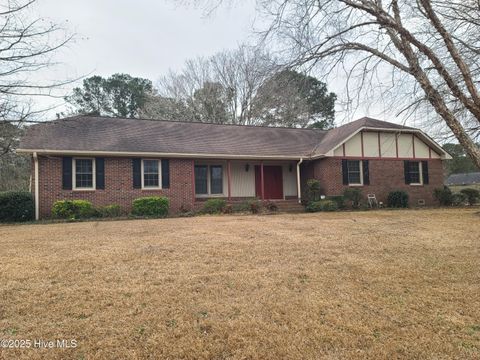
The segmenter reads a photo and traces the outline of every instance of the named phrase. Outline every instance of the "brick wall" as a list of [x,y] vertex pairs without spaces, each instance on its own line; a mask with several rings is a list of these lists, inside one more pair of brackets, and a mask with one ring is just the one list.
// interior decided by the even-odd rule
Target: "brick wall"
[[133,175],[131,158],[105,158],[105,190],[84,191],[62,190],[62,157],[49,157],[39,156],[39,176],[40,218],[46,218],[50,216],[53,203],[57,200],[72,199],[82,199],[90,201],[96,206],[100,206],[112,204],[118,204],[126,211],[130,211],[133,200],[139,197],[156,195],[161,196],[167,196],[170,200],[170,206],[171,212],[178,212],[182,206],[190,210],[194,204],[192,183],[193,171],[193,161],[188,159],[170,159],[170,188],[161,190],[151,190],[133,189]]
[[[50,216],[53,203],[57,200],[72,199],[84,199],[90,201],[96,206],[118,204],[126,211],[130,211],[133,200],[141,196],[162,195],[167,196],[170,200],[171,213],[178,212],[182,206],[187,209],[191,209],[195,206],[193,184],[193,160],[187,159],[170,159],[170,189],[152,190],[133,189],[133,175],[131,158],[105,158],[105,190],[84,191],[62,190],[62,158],[39,156],[39,175],[40,217],[45,219]],[[362,187],[363,194],[374,193],[379,201],[385,202],[389,192],[393,190],[406,190],[410,196],[410,204],[414,207],[419,199],[424,199],[427,205],[434,205],[433,190],[443,186],[443,170],[442,161],[434,159],[429,160],[429,184],[421,186],[406,185],[404,181],[403,160],[369,160],[370,184]],[[341,158],[329,158],[303,163],[301,170],[302,188],[305,189],[306,179],[315,178],[320,180],[323,192],[327,195],[341,195],[347,186],[343,185],[342,174]],[[32,176],[34,174],[32,165]]]
[[[438,159],[432,159],[428,160],[429,174],[429,184],[420,186],[405,184],[404,175],[404,164],[403,160],[374,159],[369,161],[369,174],[370,185],[365,185],[360,187],[365,195],[372,193],[376,195],[377,200],[385,203],[389,192],[395,190],[403,190],[408,192],[411,206],[416,206],[419,199],[424,199],[427,205],[435,205],[436,202],[433,196],[433,190],[443,186],[444,175],[442,161]],[[323,192],[327,195],[341,195],[348,185],[343,185],[342,170],[342,158],[327,158],[307,163],[302,172],[304,182],[308,178],[315,178],[320,180]]]

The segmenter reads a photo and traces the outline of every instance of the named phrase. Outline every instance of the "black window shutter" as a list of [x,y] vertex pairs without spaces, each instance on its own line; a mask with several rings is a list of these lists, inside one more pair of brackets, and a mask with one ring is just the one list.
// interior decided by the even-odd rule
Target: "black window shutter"
[[105,179],[104,158],[96,158],[95,161],[95,169],[96,175],[95,173],[96,179],[96,189],[105,189]]
[[62,162],[62,188],[65,190],[71,190],[72,188],[72,157],[63,157]]
[[404,163],[404,170],[405,184],[409,184],[411,183],[410,179],[409,166],[409,161],[405,160]]
[[133,177],[133,188],[137,189],[140,188],[141,188],[141,159],[139,158],[134,158],[132,159]]
[[368,160],[364,160],[362,161],[363,169],[363,183],[364,185],[368,185],[370,184],[369,177],[369,162]]
[[342,169],[343,181],[343,185],[347,185],[349,184],[348,177],[348,169],[347,160],[343,159],[345,160],[342,160]]
[[161,162],[162,182],[162,188],[165,189],[169,188],[170,186],[170,177],[169,164],[169,160],[167,159],[162,159]]
[[428,165],[428,161],[422,161],[422,170],[423,180],[423,184],[429,184],[429,180]]

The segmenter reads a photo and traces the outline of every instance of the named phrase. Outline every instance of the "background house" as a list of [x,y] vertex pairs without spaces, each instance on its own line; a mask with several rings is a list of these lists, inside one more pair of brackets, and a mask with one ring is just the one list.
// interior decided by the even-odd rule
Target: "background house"
[[453,191],[458,192],[465,188],[474,188],[480,190],[480,172],[474,172],[470,173],[466,173],[452,174],[445,180],[445,185],[449,186]]

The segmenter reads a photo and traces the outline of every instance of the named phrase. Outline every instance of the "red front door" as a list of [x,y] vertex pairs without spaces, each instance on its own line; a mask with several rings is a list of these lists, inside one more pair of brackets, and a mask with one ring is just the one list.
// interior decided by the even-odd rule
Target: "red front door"
[[[264,184],[264,199],[283,199],[283,183],[282,166],[263,166]],[[261,199],[261,168],[258,164],[255,167],[255,180],[256,196]]]

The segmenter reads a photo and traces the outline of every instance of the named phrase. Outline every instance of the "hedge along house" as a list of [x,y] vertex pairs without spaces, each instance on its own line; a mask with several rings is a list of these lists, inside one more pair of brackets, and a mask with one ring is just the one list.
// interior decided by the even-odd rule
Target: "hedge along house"
[[359,187],[365,194],[374,194],[383,202],[390,190],[404,190],[408,192],[412,203],[433,204],[433,189],[443,185],[443,171],[442,160],[451,158],[437,143],[420,130],[369,118],[364,118],[331,130],[262,127],[85,116],[78,116],[29,126],[17,152],[31,153],[33,158],[32,187],[35,197],[37,219],[49,217],[54,201],[68,199],[83,199],[91,201],[95,206],[119,204],[128,212],[134,199],[142,196],[161,195],[170,198],[172,212],[197,208],[208,198],[223,198],[232,201],[256,198],[281,202],[299,202],[306,181],[312,178],[319,179],[324,195],[340,195],[347,187]]

